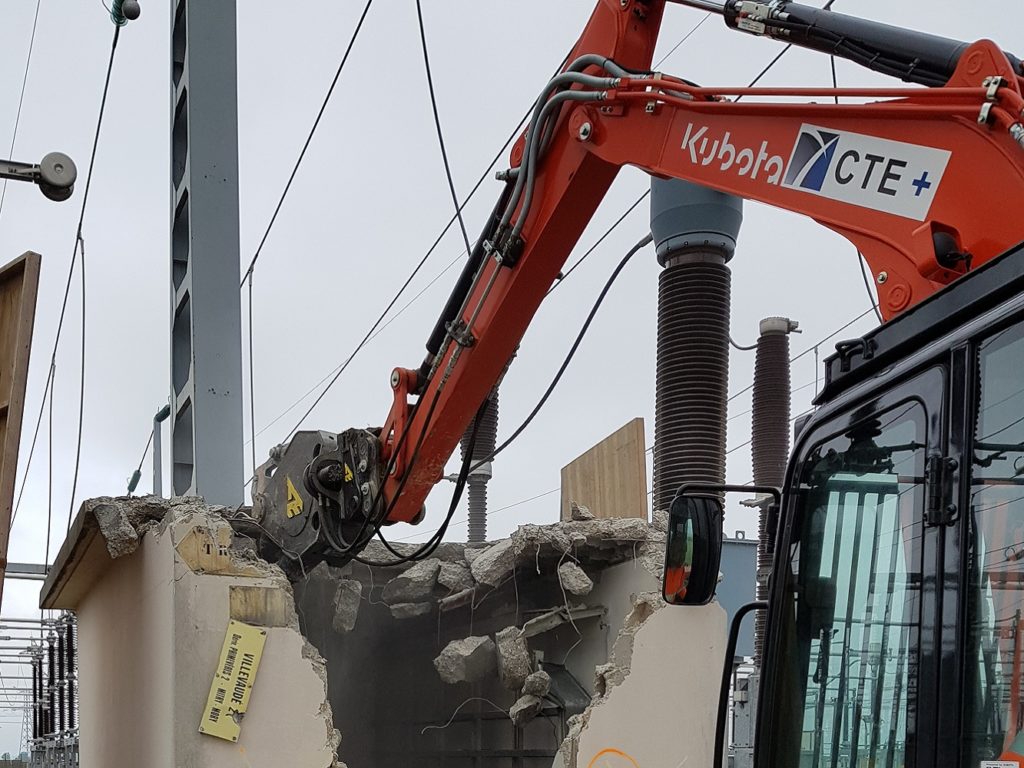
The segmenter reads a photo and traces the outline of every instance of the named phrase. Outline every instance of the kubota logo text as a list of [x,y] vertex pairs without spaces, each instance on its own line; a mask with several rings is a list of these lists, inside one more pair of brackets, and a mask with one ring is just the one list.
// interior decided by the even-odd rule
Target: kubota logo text
[[708,127],[689,123],[683,137],[681,148],[692,164],[718,170],[846,203],[921,221],[926,220],[952,154],[948,151],[871,136],[804,124],[798,133],[788,164],[763,141],[757,147],[737,146],[730,131],[715,136]]
[[724,135],[716,138],[708,135],[709,130],[706,126],[697,128],[691,123],[687,127],[682,144],[683,151],[688,153],[693,165],[710,166],[714,165],[723,172],[735,169],[740,176],[749,177],[754,180],[763,178],[770,184],[778,185],[782,177],[785,162],[781,156],[769,154],[767,141],[763,141],[758,149],[735,146],[731,140],[731,133],[727,131]]

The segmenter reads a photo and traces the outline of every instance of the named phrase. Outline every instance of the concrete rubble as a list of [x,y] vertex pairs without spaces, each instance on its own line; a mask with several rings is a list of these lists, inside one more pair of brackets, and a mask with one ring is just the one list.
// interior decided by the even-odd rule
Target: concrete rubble
[[382,599],[390,605],[419,602],[431,596],[437,583],[442,561],[438,559],[430,559],[417,563],[389,582],[385,587],[382,594]]
[[449,590],[450,593],[457,593],[473,587],[475,583],[470,568],[468,564],[452,563],[445,562],[440,565],[437,581],[439,585]]
[[428,603],[399,603],[390,606],[390,610],[392,617],[398,620],[409,619],[426,615],[432,613],[432,606]]
[[594,587],[594,583],[582,568],[574,562],[565,562],[558,569],[558,574],[559,580],[563,588],[570,593],[577,596],[584,596],[590,593]]
[[[496,698],[517,727],[557,709],[560,692],[565,692],[565,659],[581,633],[603,633],[610,622],[611,636],[599,642],[600,656],[586,655],[590,666],[573,668],[573,675],[593,697],[589,708],[569,719],[569,733],[555,761],[557,768],[576,768],[575,749],[594,708],[602,706],[628,677],[638,634],[649,619],[664,606],[658,592],[642,592],[627,602],[634,582],[654,590],[663,570],[668,513],[655,512],[653,524],[639,518],[596,518],[586,506],[573,502],[570,519],[550,525],[523,525],[507,538],[482,546],[442,543],[427,560],[371,568],[353,563],[338,569],[321,564],[309,572],[308,580],[320,584],[320,606],[329,603],[325,636],[355,643],[381,615],[409,626],[408,633],[422,636],[435,670],[422,663],[433,679],[446,685],[500,685],[508,699]],[[227,508],[212,508],[197,499],[98,499],[88,503],[113,558],[133,553],[145,532],[172,512],[176,515],[203,514],[220,526],[244,513]],[[645,574],[639,582],[630,581],[612,620],[608,618],[609,592],[601,585],[605,570],[621,565]],[[231,558],[259,569],[280,570],[258,559],[237,534]],[[363,553],[368,561],[393,562],[396,556],[379,542],[372,542]],[[325,662],[311,645],[307,660],[327,686]],[[334,729],[330,705],[326,700],[321,712],[332,725],[328,739],[336,753],[338,734]],[[402,557],[418,552],[415,544],[391,544]],[[468,636],[441,635],[442,624]],[[375,637],[387,637],[387,626],[374,628]]]
[[540,670],[529,675],[524,682],[521,693],[542,698],[548,695],[551,685],[551,676],[546,672]]
[[543,708],[544,702],[540,697],[532,695],[524,695],[517,700],[510,710],[509,715],[512,721],[517,727],[521,727],[537,716]]
[[478,682],[493,674],[497,666],[495,642],[489,637],[480,636],[451,641],[434,661],[434,665],[443,681],[452,684],[463,682]]
[[593,513],[589,508],[574,501],[573,500],[570,504],[571,521],[589,521],[594,520],[596,516]]
[[333,602],[334,610],[334,615],[332,623],[335,632],[350,632],[355,628],[357,620],[362,597],[362,584],[358,581],[351,579],[342,579],[338,581]]
[[517,627],[509,627],[495,634],[499,679],[506,688],[515,691],[522,689],[527,679],[533,670],[533,662],[522,630]]

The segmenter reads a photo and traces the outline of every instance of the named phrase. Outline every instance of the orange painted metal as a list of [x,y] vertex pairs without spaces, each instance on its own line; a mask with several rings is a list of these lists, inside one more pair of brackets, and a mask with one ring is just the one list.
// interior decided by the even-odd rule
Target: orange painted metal
[[[386,461],[398,446],[402,426],[409,428],[394,462],[401,468],[384,481],[384,497],[390,506],[388,522],[418,521],[424,501],[477,410],[503,372],[539,306],[622,165],[635,165],[659,176],[686,179],[748,199],[806,215],[850,240],[864,255],[877,279],[882,312],[888,319],[921,301],[963,274],[1024,240],[1024,224],[1014,212],[1024,210],[1024,149],[1013,140],[1008,129],[1023,118],[1022,80],[996,44],[981,40],[964,53],[958,69],[946,88],[814,89],[752,88],[696,88],[672,77],[624,79],[603,101],[566,109],[537,173],[536,196],[522,229],[525,246],[514,268],[489,261],[462,314],[474,342],[468,346],[446,344],[434,374],[418,396],[424,406],[412,413],[403,381],[386,424],[383,454]],[[933,197],[923,219],[854,204],[784,184],[784,176],[802,130],[807,126],[950,154],[940,186],[932,191],[926,175],[920,179]],[[584,53],[598,53],[635,72],[649,69],[661,22],[663,1],[600,0],[569,61]],[[932,236],[946,234],[971,258],[971,264],[939,264]],[[875,102],[830,104],[762,102],[764,98],[829,98],[836,96]],[[814,275],[823,269],[809,253],[804,263],[779,267]],[[739,153],[749,150],[751,163],[730,166],[719,153]],[[993,99],[984,81],[995,75],[1006,80]],[[513,166],[523,161],[523,138],[512,150]],[[692,138],[698,134],[707,141],[696,147]],[[414,446],[419,447],[416,462],[409,462]],[[990,119],[978,123],[984,107]],[[825,281],[822,290],[837,289]]]

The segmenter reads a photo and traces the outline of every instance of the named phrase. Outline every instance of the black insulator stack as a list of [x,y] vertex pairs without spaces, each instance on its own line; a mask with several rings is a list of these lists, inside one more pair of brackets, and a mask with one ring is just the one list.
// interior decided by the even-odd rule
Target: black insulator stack
[[[753,389],[752,442],[751,446],[754,484],[780,488],[784,485],[789,449],[791,398],[790,351],[790,334],[798,329],[798,325],[787,318],[769,318],[762,321],[757,346]],[[756,600],[764,601],[768,600],[768,577],[771,572],[774,547],[774,530],[767,518],[766,502],[761,504],[759,518]],[[755,617],[755,665],[760,669],[767,624],[766,613],[760,610]]]
[[69,621],[66,627],[66,642],[67,696],[67,720],[68,730],[74,730],[76,717],[75,678],[75,649],[76,627],[74,621]]
[[790,352],[789,334],[796,328],[787,318],[769,318],[761,323],[761,334],[758,340],[753,387],[752,446],[753,477],[755,484],[778,487],[783,485],[789,449],[791,385],[789,356]]
[[32,708],[33,716],[32,739],[38,739],[40,735],[40,707],[39,709],[41,695],[40,686],[40,662],[38,658],[33,656],[31,663],[32,667]]
[[[461,444],[463,461],[469,448],[474,427],[476,430],[476,438],[473,444],[472,461],[477,462],[490,457],[496,448],[499,404],[497,389],[492,392],[486,408],[474,418],[464,434]],[[482,543],[486,541],[487,517],[487,486],[491,473],[489,460],[487,464],[471,472],[467,481],[468,491],[468,543]]]
[[59,627],[57,634],[57,672],[58,686],[57,690],[58,708],[58,714],[57,731],[63,733],[66,728],[66,701],[65,694],[66,672],[66,665],[65,636],[64,627]]
[[654,467],[654,509],[668,510],[676,491],[686,483],[723,483],[725,478],[725,454],[731,296],[731,273],[720,250],[695,250],[667,260],[659,282],[658,335]]
[[52,735],[55,731],[55,707],[56,703],[55,694],[56,685],[55,650],[54,636],[52,632],[48,639],[47,657],[48,665],[47,679],[48,683],[46,687],[47,694],[46,698],[47,706],[46,724],[45,735]]

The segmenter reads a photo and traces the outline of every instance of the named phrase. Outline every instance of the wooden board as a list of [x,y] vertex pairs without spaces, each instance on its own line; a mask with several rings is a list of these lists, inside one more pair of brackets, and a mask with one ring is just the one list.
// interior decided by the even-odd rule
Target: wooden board
[[41,257],[30,252],[0,269],[0,603],[3,595],[3,577],[7,565],[9,538],[16,479],[29,361],[36,305]]
[[579,457],[561,470],[561,518],[567,521],[571,516],[571,501],[586,506],[598,518],[623,517],[648,518],[646,451],[643,418],[636,418]]

